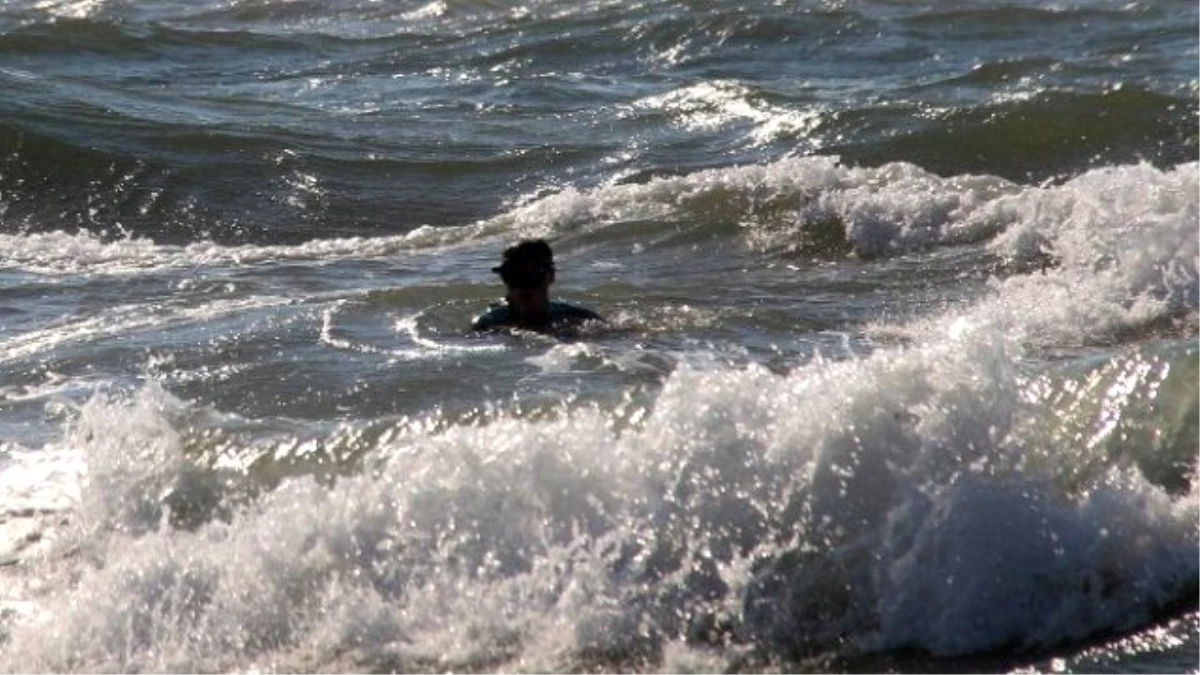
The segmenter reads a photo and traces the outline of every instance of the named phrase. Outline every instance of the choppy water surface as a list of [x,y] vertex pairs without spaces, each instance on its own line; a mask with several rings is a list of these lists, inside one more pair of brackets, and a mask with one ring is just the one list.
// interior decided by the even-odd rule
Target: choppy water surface
[[[0,406],[0,671],[754,670],[1195,671],[1197,661],[1198,491],[1198,8],[1191,2],[562,2],[44,1],[5,3],[0,16]],[[559,258],[558,293],[609,318],[569,339],[470,334],[469,320],[503,292],[490,270],[505,246],[523,237],[549,238]]]

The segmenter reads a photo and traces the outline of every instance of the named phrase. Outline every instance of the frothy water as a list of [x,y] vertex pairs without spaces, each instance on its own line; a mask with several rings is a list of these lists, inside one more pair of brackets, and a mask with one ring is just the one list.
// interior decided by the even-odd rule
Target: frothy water
[[[72,417],[63,439],[44,449],[48,456],[77,454],[88,465],[77,513],[48,562],[82,576],[44,591],[36,617],[12,626],[5,655],[10,665],[36,669],[196,670],[325,668],[476,669],[719,665],[757,653],[794,658],[834,649],[866,652],[913,647],[944,656],[1056,644],[1136,627],[1196,588],[1197,566],[1195,467],[1168,477],[1138,467],[1157,455],[1131,441],[1130,420],[1144,419],[1170,437],[1186,419],[1162,415],[1154,396],[1186,387],[1197,371],[1195,346],[1123,349],[1099,364],[1039,365],[1029,358],[1050,345],[1107,343],[1118,329],[1134,330],[1196,307],[1195,165],[1164,173],[1131,166],[1150,204],[1112,189],[1113,170],[1091,174],[1057,188],[1008,194],[983,207],[1012,219],[990,246],[1005,257],[1051,254],[1054,267],[997,281],[973,305],[907,326],[913,343],[850,359],[816,357],[785,372],[709,358],[679,360],[653,397],[616,406],[559,404],[531,413],[502,405],[469,422],[441,416],[355,421],[241,443],[213,440],[235,424],[148,383],[131,394],[97,394]],[[599,345],[556,345],[531,361],[546,373],[569,372],[572,364],[610,360]],[[279,473],[287,455],[337,470],[288,479],[250,499],[246,476]],[[1042,311],[1024,311],[1035,296]]]
[[[597,410],[564,410],[543,421],[505,414],[475,426],[404,421],[384,431],[365,454],[363,471],[328,484],[312,479],[292,479],[231,516],[187,532],[169,524],[208,503],[224,488],[218,476],[190,465],[178,419],[187,406],[152,386],[127,403],[95,400],[87,405],[62,444],[83,453],[89,468],[77,529],[63,536],[73,565],[87,571],[77,584],[44,598],[45,619],[14,627],[6,657],[33,669],[206,670],[240,667],[303,668],[336,664],[357,668],[561,668],[573,663],[625,664],[679,657],[712,659],[711,646],[743,642],[789,655],[850,643],[860,650],[916,646],[944,656],[1017,645],[1047,645],[1136,626],[1195,586],[1196,494],[1173,494],[1131,467],[1106,465],[1105,455],[1121,444],[1102,434],[1082,447],[1065,431],[1130,414],[1137,401],[1115,399],[1084,424],[1057,419],[1074,401],[1046,402],[1017,370],[1002,338],[965,334],[906,352],[841,363],[816,363],[783,377],[763,370],[679,368],[650,409],[628,413],[628,427]],[[1133,356],[1121,385],[1145,391],[1165,384],[1171,368]],[[312,443],[313,454],[332,454],[333,436]]]
[[[518,8],[482,3],[208,3],[191,6],[90,2],[14,3],[0,11],[0,78],[13,88],[0,134],[0,671],[261,671],[1194,670],[1197,640],[1200,191],[1195,106],[1195,5],[1174,3],[903,7],[887,3],[812,3],[797,8],[537,2]],[[471,334],[469,320],[502,292],[489,270],[505,244],[545,236],[555,246],[561,297],[595,308],[609,320],[566,337]]]

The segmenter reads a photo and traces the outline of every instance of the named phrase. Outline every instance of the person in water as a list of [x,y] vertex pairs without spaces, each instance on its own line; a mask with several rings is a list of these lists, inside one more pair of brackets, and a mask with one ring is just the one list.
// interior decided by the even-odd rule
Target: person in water
[[585,321],[603,321],[602,317],[589,309],[549,298],[549,286],[555,281],[555,267],[551,248],[543,239],[523,241],[504,250],[502,264],[492,270],[499,274],[507,290],[504,303],[493,304],[488,310],[474,320],[472,326],[477,331],[516,328],[541,332],[548,332],[577,326]]

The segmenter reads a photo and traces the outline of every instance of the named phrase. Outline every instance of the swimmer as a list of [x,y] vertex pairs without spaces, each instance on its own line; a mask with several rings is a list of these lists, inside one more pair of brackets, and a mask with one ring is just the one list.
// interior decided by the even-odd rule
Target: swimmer
[[515,328],[546,333],[566,328],[573,328],[587,321],[603,321],[602,317],[588,309],[560,301],[549,299],[548,288],[556,280],[552,249],[543,239],[523,241],[505,250],[502,264],[492,270],[499,274],[507,289],[505,303],[496,303],[473,321],[472,329],[480,331]]

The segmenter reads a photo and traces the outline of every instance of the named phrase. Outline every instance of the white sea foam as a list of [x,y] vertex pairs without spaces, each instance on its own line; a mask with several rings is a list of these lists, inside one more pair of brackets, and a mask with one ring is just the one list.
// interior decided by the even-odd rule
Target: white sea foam
[[4,504],[0,516],[19,512],[67,510],[78,503],[78,486],[86,467],[78,452],[70,451],[31,450],[8,444],[0,444],[0,504]]
[[[436,669],[547,669],[655,664],[723,668],[740,654],[736,645],[757,645],[776,655],[913,647],[947,655],[1018,646],[1045,646],[1136,626],[1193,589],[1200,573],[1197,482],[1175,494],[1108,455],[1117,417],[1139,396],[1109,396],[1102,407],[1088,405],[1089,387],[1062,386],[1065,398],[1048,407],[1023,366],[1030,346],[1103,338],[1115,329],[1196,309],[1196,166],[1166,172],[1137,166],[1096,172],[1057,187],[1010,190],[946,221],[1006,223],[992,246],[999,255],[1020,259],[1035,247],[1058,266],[1000,281],[977,304],[911,325],[912,345],[841,361],[814,360],[787,373],[684,359],[648,408],[618,413],[571,405],[535,418],[500,412],[477,424],[398,422],[369,449],[369,467],[328,487],[310,479],[290,480],[225,521],[209,521],[190,531],[169,526],[171,504],[206,498],[207,477],[187,459],[179,431],[188,406],[150,385],[129,402],[95,398],[53,450],[85,457],[73,582],[48,587],[36,600],[47,611],[14,622],[0,668],[25,670]],[[1121,388],[1151,396],[1170,369],[1140,367],[1133,349]],[[617,357],[568,344],[533,360],[545,370],[558,373],[579,359]],[[558,221],[546,201],[521,216],[542,224]],[[1068,421],[1060,413],[1095,408],[1096,418]]]
[[783,160],[770,164],[706,170],[679,177],[653,179],[645,183],[608,186],[589,191],[570,188],[518,208],[494,220],[525,236],[553,237],[577,231],[594,231],[622,221],[658,219],[689,224],[724,220],[742,226],[750,243],[763,247],[787,247],[813,228],[834,220],[844,229],[846,242],[860,255],[871,256],[892,252],[977,241],[992,235],[1012,222],[986,207],[995,200],[1021,190],[1017,186],[995,177],[969,176],[943,178],[909,164],[895,163],[875,168],[855,168],[840,164],[836,157],[809,157]]
[[679,177],[653,179],[645,183],[608,186],[586,191],[571,188],[532,202],[496,218],[495,223],[526,236],[559,236],[577,231],[598,230],[623,221],[660,219],[685,223],[725,218],[742,226],[750,243],[773,247],[788,246],[812,228],[831,221],[841,223],[846,241],[858,255],[868,256],[976,242],[994,237],[993,251],[1027,263],[1032,256],[1055,255],[1068,265],[1107,265],[1116,257],[1145,257],[1144,273],[1161,274],[1153,264],[1163,255],[1161,248],[1196,247],[1183,233],[1151,250],[1132,245],[1142,227],[1196,222],[1197,165],[1192,162],[1164,172],[1145,164],[1096,170],[1059,186],[1022,187],[988,175],[941,177],[909,164],[893,163],[874,168],[848,167],[833,157],[808,157],[752,166],[706,170]]
[[1012,224],[990,244],[993,252],[1018,261],[1049,257],[1054,264],[1041,272],[993,281],[994,294],[967,314],[936,317],[909,327],[917,332],[951,330],[950,323],[983,322],[1038,345],[1066,345],[1110,341],[1120,333],[1197,312],[1200,253],[1200,221],[1198,164],[1189,164],[1164,173],[1146,165],[1094,171],[1058,187],[1026,191],[998,200],[987,208]]
[[169,269],[217,266],[238,266],[288,260],[333,260],[349,257],[381,257],[405,250],[417,234],[390,237],[317,240],[296,246],[226,246],[204,241],[181,246],[161,244],[145,239],[132,238],[109,240],[88,232],[56,232],[21,234],[0,234],[0,245],[9,251],[9,264],[24,271],[51,276],[67,274],[108,275],[127,275]]
[[[377,468],[324,487],[308,479],[289,481],[226,523],[212,522],[192,532],[168,528],[165,494],[196,488],[175,427],[180,404],[152,386],[127,405],[98,399],[85,408],[63,445],[85,453],[90,471],[83,495],[80,581],[43,597],[49,624],[33,619],[13,627],[4,667],[40,670],[302,668],[496,669],[518,663],[541,670],[573,663],[702,658],[682,637],[724,623],[734,636],[781,652],[844,645],[862,649],[914,646],[949,655],[1016,644],[1052,644],[1143,622],[1197,578],[1197,494],[1171,496],[1127,467],[1110,466],[1084,485],[1065,490],[1056,468],[1094,463],[1105,450],[1053,433],[1055,410],[1028,401],[1015,361],[1020,349],[1001,332],[975,329],[861,360],[815,363],[783,376],[759,368],[679,367],[637,425],[617,430],[604,412],[578,408],[538,421],[502,415],[483,425],[398,425],[375,449]],[[1029,450],[1061,456],[1061,464],[1030,465]]]
[[1028,255],[1030,244],[1038,245],[1058,259],[1066,272],[1101,279],[1111,287],[1111,293],[1127,301],[1160,303],[1172,309],[1197,307],[1197,269],[1200,247],[1198,243],[1200,166],[1193,163],[1163,173],[1147,165],[1093,171],[1050,191],[1033,205],[1028,200],[1014,199],[1020,217],[992,246],[1016,257]]

